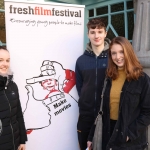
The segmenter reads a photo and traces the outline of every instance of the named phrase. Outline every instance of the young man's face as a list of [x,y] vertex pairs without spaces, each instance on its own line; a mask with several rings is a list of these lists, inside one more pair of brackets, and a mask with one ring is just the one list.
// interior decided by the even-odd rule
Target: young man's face
[[99,30],[99,28],[95,28],[95,29],[90,28],[88,34],[88,38],[89,38],[92,45],[93,46],[98,47],[104,44],[104,40],[107,34],[107,33],[104,28],[100,28]]

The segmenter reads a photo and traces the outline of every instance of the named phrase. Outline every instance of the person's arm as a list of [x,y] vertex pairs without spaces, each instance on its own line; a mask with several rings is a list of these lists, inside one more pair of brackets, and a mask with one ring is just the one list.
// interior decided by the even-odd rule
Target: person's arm
[[128,135],[127,135],[131,141],[134,140],[139,137],[139,136],[143,129],[145,129],[150,123],[150,80],[148,76],[145,76],[144,79],[144,81],[142,81],[144,86],[142,88],[141,86],[142,90],[140,97],[140,104],[141,110],[140,114],[137,119],[128,126]]
[[88,136],[88,141],[91,141],[92,142],[95,130],[96,125],[94,123],[93,126],[91,128],[90,132]]
[[94,123],[91,129],[88,137],[87,146],[89,149],[90,150],[92,149],[92,143],[94,135],[96,125]]
[[81,90],[83,83],[82,73],[80,69],[78,60],[77,60],[75,68],[76,82],[76,86],[79,97],[80,97]]
[[18,94],[18,99],[19,99],[17,107],[17,115],[16,113],[17,118],[16,118],[18,122],[19,126],[20,138],[20,144],[25,144],[25,143],[27,140],[27,138],[25,126],[23,115],[21,106],[19,96],[18,88],[16,84],[14,84],[14,86]]
[[96,125],[94,123],[93,126],[91,128],[90,132],[88,136],[87,147],[90,149],[92,149],[92,143],[94,135]]

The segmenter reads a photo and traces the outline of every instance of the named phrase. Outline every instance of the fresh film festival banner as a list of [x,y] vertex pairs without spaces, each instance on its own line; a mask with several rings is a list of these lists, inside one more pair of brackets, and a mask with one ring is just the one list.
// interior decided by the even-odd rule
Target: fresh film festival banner
[[11,67],[14,73],[14,80],[17,84],[19,88],[20,98],[23,111],[28,138],[28,142],[26,144],[26,150],[79,150],[77,138],[77,128],[76,130],[78,115],[78,98],[75,85],[75,65],[76,59],[83,53],[83,41],[84,19],[84,6],[78,5],[70,5],[55,3],[42,3],[9,1],[5,1],[6,29],[7,47],[10,52],[11,58]]

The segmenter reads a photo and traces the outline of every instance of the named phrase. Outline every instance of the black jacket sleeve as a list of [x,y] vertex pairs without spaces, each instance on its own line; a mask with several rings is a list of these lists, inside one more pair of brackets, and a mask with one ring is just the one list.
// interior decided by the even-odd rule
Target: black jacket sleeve
[[134,140],[139,137],[139,136],[143,129],[147,128],[147,127],[150,123],[150,78],[146,75],[145,74],[142,81],[143,83],[143,87],[141,87],[142,89],[140,96],[140,104],[141,110],[140,114],[137,119],[128,126],[128,135],[131,141]]
[[76,86],[79,97],[80,97],[81,89],[83,84],[83,80],[81,70],[80,69],[78,60],[77,60],[75,68],[76,82]]
[[95,130],[96,125],[94,123],[93,126],[91,128],[90,132],[88,136],[88,141],[91,141],[92,143],[93,139]]

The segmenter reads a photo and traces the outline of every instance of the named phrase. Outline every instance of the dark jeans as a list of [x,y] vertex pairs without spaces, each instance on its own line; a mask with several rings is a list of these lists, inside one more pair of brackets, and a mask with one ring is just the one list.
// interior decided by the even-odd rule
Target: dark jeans
[[88,136],[90,132],[92,126],[94,122],[93,120],[89,119],[89,120],[86,118],[87,119],[79,117],[79,119],[77,125],[78,139],[79,144],[80,148],[80,150],[85,150],[87,147]]

